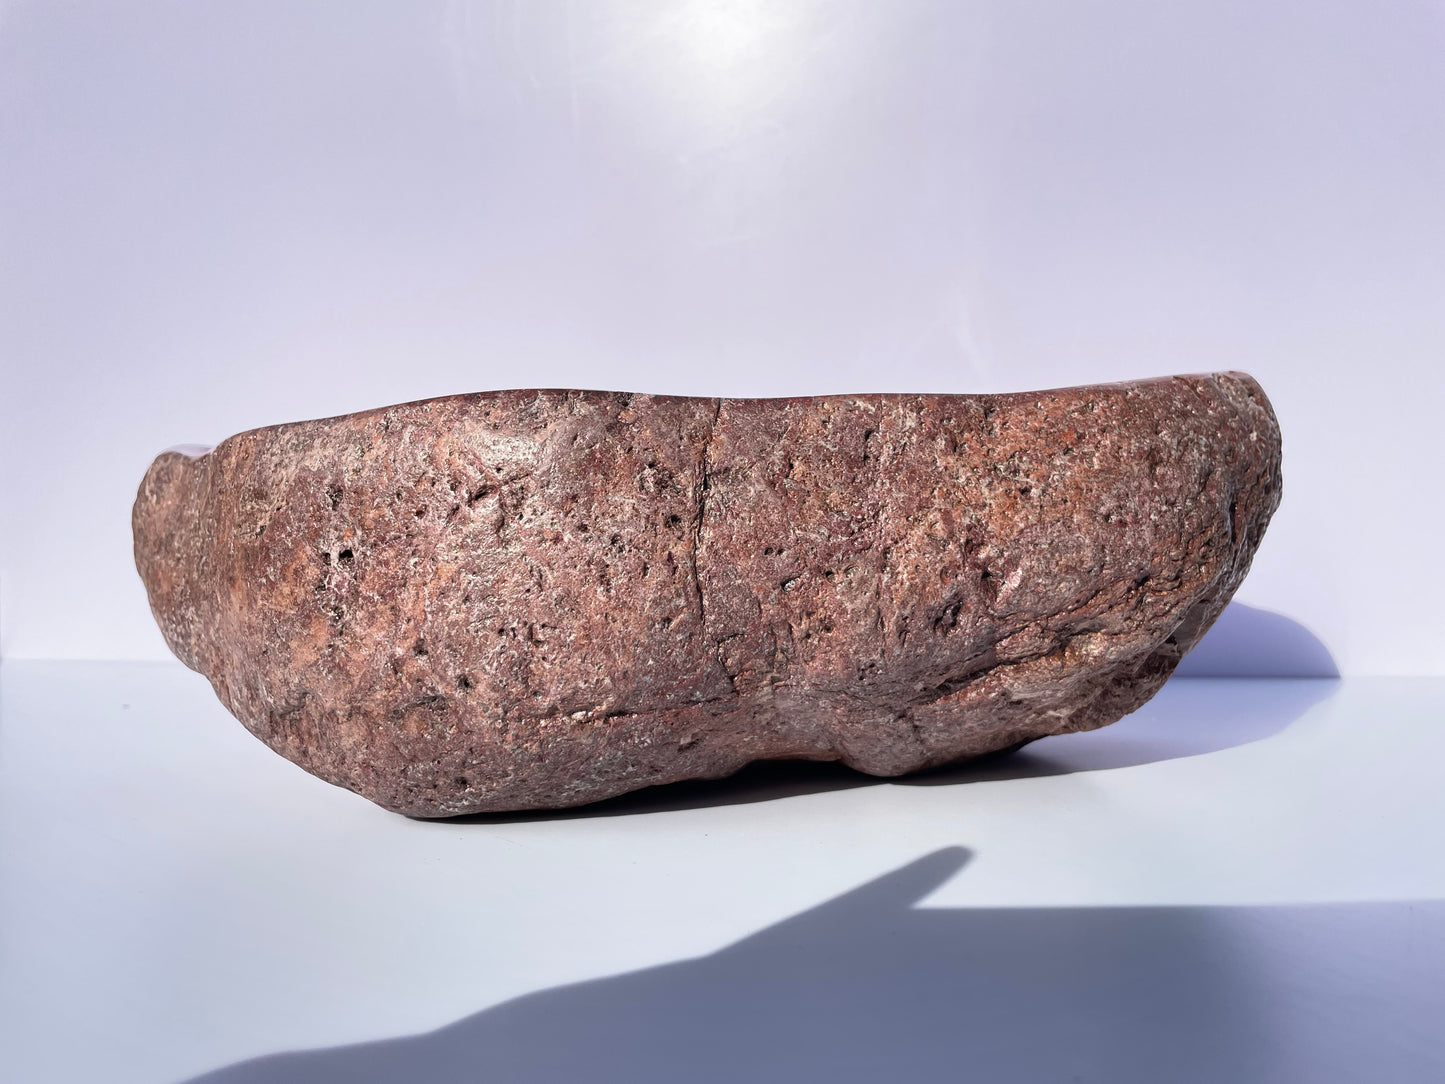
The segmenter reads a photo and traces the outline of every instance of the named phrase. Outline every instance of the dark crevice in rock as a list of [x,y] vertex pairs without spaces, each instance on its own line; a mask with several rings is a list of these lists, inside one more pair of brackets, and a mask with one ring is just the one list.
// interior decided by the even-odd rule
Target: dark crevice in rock
[[719,397],[714,403],[714,407],[702,440],[697,469],[698,475],[695,492],[695,512],[691,534],[692,560],[692,583],[698,610],[699,634],[709,644],[711,652],[726,673],[730,686],[735,682],[735,676],[727,672],[720,643],[713,641],[707,626],[706,579],[702,571],[703,535],[712,480],[711,450],[723,403]]

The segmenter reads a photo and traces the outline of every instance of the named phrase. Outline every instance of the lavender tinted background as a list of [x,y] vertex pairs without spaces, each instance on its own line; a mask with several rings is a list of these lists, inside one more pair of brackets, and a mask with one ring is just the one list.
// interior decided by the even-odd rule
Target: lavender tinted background
[[1240,598],[1312,629],[1346,673],[1445,673],[1436,438],[1445,392],[1445,10],[1438,2],[977,3],[604,3],[4,3],[0,26],[0,652],[13,657],[167,658],[130,562],[128,511],[136,483],[157,450],[270,423],[494,386],[578,386],[687,394],[770,395],[892,390],[1012,390],[1226,367],[1254,372],[1274,401],[1286,436],[1286,499]]

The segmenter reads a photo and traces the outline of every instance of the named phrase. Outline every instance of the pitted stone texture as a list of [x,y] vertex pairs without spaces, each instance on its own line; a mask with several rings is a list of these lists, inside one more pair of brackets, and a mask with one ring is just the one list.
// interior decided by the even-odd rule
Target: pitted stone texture
[[166,641],[256,736],[307,770],[398,812],[425,817],[582,804],[656,783],[723,776],[758,758],[836,759],[877,776],[900,774],[1115,720],[1145,703],[1217,616],[1241,581],[1280,496],[1280,435],[1268,401],[1250,376],[1226,373],[1013,395],[871,395],[762,400],[698,399],[575,391],[512,391],[458,396],[240,433],[206,454],[163,453],[147,472],[133,512],[137,563]]

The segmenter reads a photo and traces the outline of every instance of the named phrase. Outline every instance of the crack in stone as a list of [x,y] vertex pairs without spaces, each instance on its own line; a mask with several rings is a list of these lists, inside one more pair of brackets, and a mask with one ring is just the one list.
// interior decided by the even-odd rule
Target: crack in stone
[[[714,412],[705,432],[699,457],[696,510],[691,532],[692,550],[692,579],[697,601],[700,631],[704,641],[708,640],[706,604],[700,563],[703,544],[703,533],[710,482],[710,450],[720,415],[723,400],[719,398],[714,401]],[[712,643],[711,647],[721,665],[721,643]],[[729,684],[733,683],[733,675],[728,674]]]
[[908,725],[914,742],[926,756],[929,752],[929,746],[924,737],[921,726],[912,715],[911,711],[905,711],[899,717],[899,721],[905,721]]

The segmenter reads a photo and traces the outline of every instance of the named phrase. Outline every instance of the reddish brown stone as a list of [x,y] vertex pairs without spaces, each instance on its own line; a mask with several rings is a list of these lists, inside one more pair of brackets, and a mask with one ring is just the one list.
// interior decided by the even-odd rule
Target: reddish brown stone
[[1213,621],[1241,581],[1280,496],[1280,436],[1269,402],[1250,376],[1228,373],[1013,395],[875,395],[763,400],[694,399],[575,391],[516,391],[463,395],[239,434],[202,456],[165,452],[146,473],[133,513],[137,563],[166,641],[257,737],[314,774],[413,817],[576,805],[657,783],[723,776],[762,758],[834,759],[880,776],[937,766],[1044,736],[1099,727],[1141,706]]

